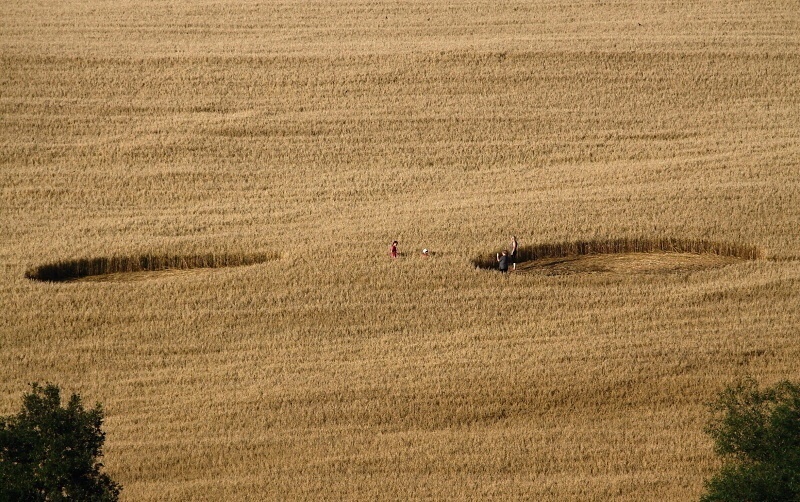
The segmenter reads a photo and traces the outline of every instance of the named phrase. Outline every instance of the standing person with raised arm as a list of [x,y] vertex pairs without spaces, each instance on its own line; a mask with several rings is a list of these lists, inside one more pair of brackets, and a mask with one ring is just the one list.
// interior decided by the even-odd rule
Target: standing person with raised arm
[[512,236],[511,243],[510,260],[514,271],[516,270],[516,266],[518,255],[518,244],[516,236]]

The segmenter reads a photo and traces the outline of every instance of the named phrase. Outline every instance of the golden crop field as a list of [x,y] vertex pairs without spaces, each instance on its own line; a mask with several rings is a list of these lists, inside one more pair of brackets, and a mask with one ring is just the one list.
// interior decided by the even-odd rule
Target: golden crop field
[[[696,500],[719,463],[703,430],[709,416],[707,405],[727,384],[750,374],[763,385],[800,377],[800,19],[797,1],[340,1],[5,0],[0,20],[0,416],[16,412],[29,381],[50,381],[105,407],[105,469],[123,485],[123,500],[401,499]],[[622,239],[684,239],[757,249],[757,259],[696,262],[679,252],[673,264],[647,266],[654,253],[539,274],[528,264],[505,276],[473,265],[507,246],[513,234],[523,246]],[[269,260],[245,266],[124,274],[72,282],[37,282],[25,272],[55,261],[139,257],[269,256]],[[398,239],[401,258],[387,257],[391,240]]]

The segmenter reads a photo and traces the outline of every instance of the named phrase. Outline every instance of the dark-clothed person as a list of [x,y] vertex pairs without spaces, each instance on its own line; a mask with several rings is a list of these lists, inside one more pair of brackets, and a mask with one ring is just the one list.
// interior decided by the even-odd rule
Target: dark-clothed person
[[507,251],[504,250],[501,254],[497,254],[496,259],[498,264],[498,268],[500,272],[505,273],[508,271],[509,261],[509,257]]

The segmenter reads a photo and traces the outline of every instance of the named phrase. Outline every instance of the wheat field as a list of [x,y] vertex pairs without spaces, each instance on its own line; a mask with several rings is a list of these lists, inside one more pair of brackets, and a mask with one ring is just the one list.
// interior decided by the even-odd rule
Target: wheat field
[[[800,18],[796,1],[500,2],[389,1],[5,1],[0,21],[0,416],[17,411],[29,381],[50,381],[105,407],[105,469],[123,485],[123,500],[405,499],[692,500],[719,464],[703,428],[709,416],[706,404],[735,379],[751,375],[764,385],[800,377]],[[700,240],[757,249],[759,257],[707,268],[648,273],[621,265],[614,273],[508,274],[476,269],[474,260],[506,247],[513,234],[525,245],[640,238]],[[31,281],[25,272],[48,263],[145,255],[198,256],[223,254],[274,256],[260,264],[61,283]],[[390,260],[386,246],[397,238],[402,257]]]

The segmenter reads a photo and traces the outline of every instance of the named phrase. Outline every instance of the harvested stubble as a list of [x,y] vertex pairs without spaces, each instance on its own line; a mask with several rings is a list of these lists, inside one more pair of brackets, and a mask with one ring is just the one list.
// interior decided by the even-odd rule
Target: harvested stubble
[[[555,243],[545,243],[518,247],[517,263],[549,258],[598,254],[643,253],[661,252],[678,253],[712,254],[749,260],[763,259],[767,256],[764,250],[756,246],[741,244],[708,241],[699,239],[657,238],[620,238],[607,240],[600,239]],[[473,258],[472,263],[475,267],[487,269],[496,268],[496,253]]]
[[101,257],[66,260],[41,265],[25,271],[25,277],[33,280],[51,282],[61,282],[80,279],[85,277],[175,269],[183,270],[201,268],[216,268],[242,266],[257,264],[279,259],[281,255],[273,253],[235,254],[216,254],[212,253],[203,255],[152,255]]

